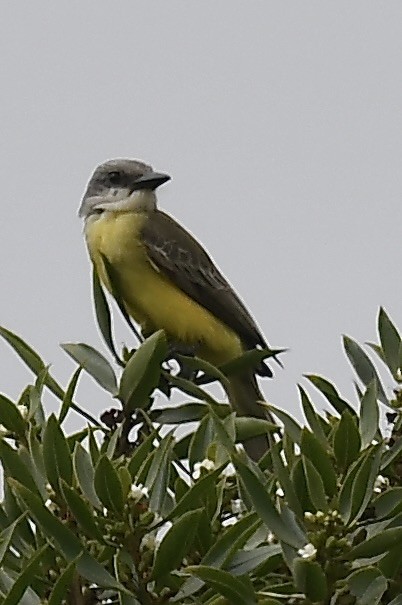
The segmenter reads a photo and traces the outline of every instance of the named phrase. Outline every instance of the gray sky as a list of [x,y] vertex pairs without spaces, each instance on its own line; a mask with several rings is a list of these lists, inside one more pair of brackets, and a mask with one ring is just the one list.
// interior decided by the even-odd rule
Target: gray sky
[[[93,167],[108,158],[122,156],[141,158],[174,178],[159,191],[160,205],[199,237],[246,303],[272,345],[292,348],[284,360],[286,369],[262,386],[270,401],[294,412],[299,407],[295,385],[304,372],[316,372],[333,379],[345,395],[352,395],[352,372],[342,352],[340,334],[347,333],[361,342],[375,339],[375,321],[379,305],[384,305],[396,323],[402,325],[401,247],[402,141],[402,2],[338,1],[292,2],[274,1],[167,2],[94,0],[77,2],[4,2],[0,27],[2,214],[0,323],[21,335],[52,364],[55,375],[65,384],[75,367],[57,345],[64,341],[83,341],[102,348],[93,316],[90,294],[90,270],[76,209]],[[1,341],[1,391],[15,398],[29,380],[29,374]],[[80,384],[79,401],[94,413],[110,402],[89,379]],[[128,332],[120,325],[117,337],[131,341]],[[70,426],[80,426],[81,420],[75,419]]]

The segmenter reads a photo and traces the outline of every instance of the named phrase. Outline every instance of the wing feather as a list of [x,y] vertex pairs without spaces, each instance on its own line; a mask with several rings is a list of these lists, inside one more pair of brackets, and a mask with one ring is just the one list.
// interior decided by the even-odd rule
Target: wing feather
[[179,288],[187,295],[209,311],[239,335],[248,350],[258,345],[264,347],[268,345],[246,307],[217,268],[210,257],[200,244],[182,227],[168,215],[160,211],[155,211],[150,214],[142,229],[141,239],[151,262]]

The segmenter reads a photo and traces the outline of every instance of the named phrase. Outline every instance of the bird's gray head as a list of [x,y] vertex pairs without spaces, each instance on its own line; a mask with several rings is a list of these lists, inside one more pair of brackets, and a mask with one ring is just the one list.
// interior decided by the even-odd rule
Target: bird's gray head
[[170,179],[169,175],[154,172],[152,167],[138,160],[124,159],[112,159],[98,166],[91,177],[84,195],[79,212],[79,216],[85,218],[107,211],[125,212],[130,211],[144,211],[151,210],[156,207],[156,198],[154,192],[160,185]]

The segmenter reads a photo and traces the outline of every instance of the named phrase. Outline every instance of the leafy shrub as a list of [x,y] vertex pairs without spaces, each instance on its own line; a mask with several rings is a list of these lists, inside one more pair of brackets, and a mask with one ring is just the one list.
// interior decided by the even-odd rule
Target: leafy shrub
[[[371,605],[379,603],[402,605],[402,524],[401,337],[384,310],[380,310],[378,321],[379,343],[370,345],[396,382],[392,400],[388,398],[375,366],[361,346],[344,336],[344,350],[357,374],[358,413],[326,378],[307,374],[307,382],[324,396],[333,413],[318,414],[306,388],[299,385],[300,400],[306,421],[304,428],[284,410],[268,406],[282,426],[251,418],[237,418],[228,405],[218,402],[201,386],[208,376],[224,381],[230,368],[217,369],[195,358],[184,360],[195,372],[191,378],[172,374],[164,361],[168,353],[164,332],[152,334],[135,352],[124,351],[120,360],[113,344],[109,311],[102,293],[95,282],[96,315],[105,339],[123,370],[118,378],[111,364],[96,350],[85,344],[62,345],[78,365],[66,390],[60,387],[38,355],[21,338],[1,327],[0,333],[37,377],[16,403],[0,395],[0,457],[4,473],[4,498],[0,506],[0,594],[3,605],[119,603],[125,605],[176,603],[268,605],[321,603]],[[121,408],[107,410],[98,422],[75,402],[77,384],[82,370],[90,374],[100,386],[121,402]],[[250,435],[267,432],[272,447],[257,465],[236,444]],[[183,404],[157,410],[152,397],[156,388],[169,394],[173,386],[184,392]],[[73,435],[66,435],[62,425],[71,409],[85,416],[89,425]],[[45,387],[60,400],[59,412],[45,419],[41,399]],[[387,438],[381,428],[379,403],[387,412]],[[175,437],[175,428],[192,422],[185,436]]]

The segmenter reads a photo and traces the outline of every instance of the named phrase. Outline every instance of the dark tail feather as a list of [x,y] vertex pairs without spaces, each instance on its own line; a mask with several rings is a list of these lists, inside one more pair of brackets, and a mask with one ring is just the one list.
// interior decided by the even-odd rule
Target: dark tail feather
[[[258,404],[258,400],[265,400],[259,389],[255,376],[251,373],[229,376],[230,384],[227,390],[228,397],[233,410],[240,416],[252,416],[258,418],[268,419],[268,415],[262,406]],[[269,447],[268,439],[266,435],[259,435],[246,440],[243,444],[247,453],[253,460],[257,461],[265,454]]]

